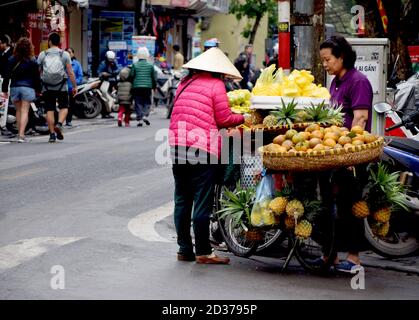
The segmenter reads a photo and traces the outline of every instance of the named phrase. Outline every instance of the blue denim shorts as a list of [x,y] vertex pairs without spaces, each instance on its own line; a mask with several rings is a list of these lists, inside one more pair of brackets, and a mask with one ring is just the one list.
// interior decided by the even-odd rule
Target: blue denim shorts
[[20,86],[21,87],[11,87],[10,90],[10,94],[12,102],[17,101],[22,101],[22,100],[31,102],[36,99],[35,98],[36,96],[35,91],[33,88]]

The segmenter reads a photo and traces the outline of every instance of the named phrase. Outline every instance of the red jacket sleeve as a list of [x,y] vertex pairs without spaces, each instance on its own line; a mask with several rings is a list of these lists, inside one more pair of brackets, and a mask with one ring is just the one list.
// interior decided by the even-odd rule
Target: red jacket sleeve
[[224,83],[221,80],[216,82],[212,89],[212,95],[214,110],[215,118],[218,128],[227,128],[237,126],[243,123],[244,119],[243,115],[239,114],[234,114],[229,107],[228,100]]

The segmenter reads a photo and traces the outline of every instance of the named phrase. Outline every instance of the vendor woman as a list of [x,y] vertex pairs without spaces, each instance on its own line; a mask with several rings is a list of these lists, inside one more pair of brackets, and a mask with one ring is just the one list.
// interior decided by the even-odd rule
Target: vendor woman
[[[356,53],[344,37],[340,36],[333,36],[321,44],[320,49],[320,55],[323,66],[328,73],[335,76],[331,84],[330,90],[331,96],[331,103],[343,106],[344,118],[344,126],[350,129],[355,126],[359,126],[365,130],[371,131],[372,107],[373,94],[372,87],[367,77],[357,70],[354,66],[356,59]],[[359,253],[362,249],[363,238],[364,234],[363,220],[354,217],[351,213],[352,204],[357,200],[356,197],[360,197],[360,192],[354,192],[356,182],[352,171],[348,170],[340,170],[334,176],[337,180],[339,188],[336,195],[338,206],[338,212],[342,225],[341,235],[343,240],[344,246],[348,252],[346,260],[342,261],[335,260],[335,270],[349,273],[353,268],[358,269],[360,265]],[[364,174],[357,172],[358,176]]]
[[359,71],[355,69],[354,64],[356,60],[356,53],[344,37],[338,36],[333,36],[321,44],[320,49],[320,55],[323,66],[328,73],[335,76],[332,81],[330,89],[331,97],[331,101],[336,104],[342,104],[345,115],[345,120],[344,127],[350,128],[357,125],[365,129],[363,130],[371,131],[372,107],[373,94],[371,85],[366,76]]

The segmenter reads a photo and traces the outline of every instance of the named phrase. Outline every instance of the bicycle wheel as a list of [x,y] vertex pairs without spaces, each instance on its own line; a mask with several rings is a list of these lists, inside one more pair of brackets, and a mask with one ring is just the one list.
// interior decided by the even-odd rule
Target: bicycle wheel
[[[282,233],[280,229],[271,229],[262,231],[264,234],[262,241],[250,241],[245,236],[245,231],[242,226],[237,226],[232,223],[232,219],[227,218],[225,219],[221,219],[217,216],[215,216],[218,229],[217,230],[221,235],[229,250],[234,254],[241,257],[248,257],[267,248],[278,240]],[[220,199],[223,197],[222,186],[217,185],[215,191],[215,212],[221,209]],[[214,228],[211,228],[211,232],[215,235]],[[232,190],[235,187],[231,187]]]
[[[302,267],[307,271],[317,273],[323,273],[328,271],[333,264],[336,254],[335,227],[335,214],[325,211],[324,211],[316,217],[312,223],[312,233],[310,237],[304,240],[296,238],[293,231],[290,237],[293,245],[297,241],[298,241],[295,252],[295,254]],[[325,264],[314,263],[314,260],[322,256],[327,258]]]

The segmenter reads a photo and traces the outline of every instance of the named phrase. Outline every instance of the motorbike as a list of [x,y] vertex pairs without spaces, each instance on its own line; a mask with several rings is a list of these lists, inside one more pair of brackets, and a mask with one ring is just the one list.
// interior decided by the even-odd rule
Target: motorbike
[[99,90],[96,91],[97,95],[96,97],[100,100],[102,106],[106,111],[107,113],[114,112],[118,111],[119,107],[117,103],[117,89],[113,86],[111,86],[111,77],[118,81],[118,77],[105,72],[100,75],[99,79],[100,81],[100,85]]
[[169,97],[166,106],[166,118],[170,120],[171,116],[173,110],[174,102],[174,97],[175,99],[177,89],[182,79],[186,76],[187,72],[186,70],[175,70],[177,71],[173,71],[173,77],[170,83],[169,92]]
[[[44,102],[41,95],[35,99],[30,105],[28,116],[28,122],[24,133],[28,135],[34,132],[41,134],[49,134],[48,126],[45,114]],[[16,118],[16,109],[14,105],[9,101],[6,109],[6,104],[7,103],[3,102],[3,106],[1,114],[3,127],[13,134],[17,134],[18,130]]]
[[[372,250],[382,256],[392,258],[398,258],[412,255],[419,250],[419,141],[419,132],[417,129],[419,126],[419,109],[409,114],[403,115],[401,121],[385,129],[386,133],[391,134],[391,131],[400,128],[405,132],[410,132],[410,138],[405,137],[389,136],[385,137],[386,142],[381,159],[390,169],[393,172],[398,172],[400,181],[406,188],[406,204],[410,212],[399,212],[392,214],[390,222],[390,231],[385,238],[378,238],[374,236],[367,219],[365,222],[365,238],[371,246]],[[381,103],[374,106],[375,111],[381,116],[386,116],[394,112],[389,104]]]
[[90,78],[87,82],[82,84],[77,87],[78,91],[74,98],[74,114],[79,118],[84,118],[91,119],[97,117],[101,111],[102,107],[102,103],[99,98],[101,94],[99,88],[102,82],[99,78]]

